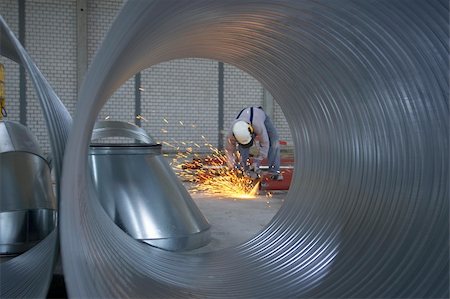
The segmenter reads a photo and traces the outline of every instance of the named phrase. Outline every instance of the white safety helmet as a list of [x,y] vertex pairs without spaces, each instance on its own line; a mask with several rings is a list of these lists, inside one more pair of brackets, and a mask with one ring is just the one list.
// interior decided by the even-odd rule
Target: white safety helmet
[[237,141],[241,146],[248,147],[252,146],[253,142],[253,128],[250,124],[245,121],[244,121],[238,120],[240,121],[236,121],[233,125],[232,130],[233,135]]

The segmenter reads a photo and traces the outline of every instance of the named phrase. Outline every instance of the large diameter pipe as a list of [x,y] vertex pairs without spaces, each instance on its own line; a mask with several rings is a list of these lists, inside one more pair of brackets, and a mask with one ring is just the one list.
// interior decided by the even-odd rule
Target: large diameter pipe
[[[20,43],[1,15],[0,16],[0,54],[13,60],[24,66],[34,86],[47,126],[51,146],[56,184],[56,192],[59,200],[60,180],[64,150],[72,120],[69,113],[27,52]],[[4,298],[45,297],[48,291],[58,250],[58,232],[56,227],[48,236],[33,247],[20,255],[5,262],[0,263],[0,297]]]
[[[416,298],[448,297],[449,266],[448,253],[449,236],[448,167],[448,27],[448,1],[242,1],[165,1],[128,1],[114,22],[91,66],[80,92],[75,120],[64,163],[61,223],[63,263],[69,295],[73,297],[220,298],[297,298],[301,297]],[[260,81],[282,108],[291,129],[295,147],[295,172],[285,204],[263,231],[243,245],[207,254],[189,255],[166,252],[140,244],[116,227],[102,210],[87,183],[87,151],[96,116],[111,94],[135,73],[163,61],[186,57],[200,57],[214,59],[235,65]]]

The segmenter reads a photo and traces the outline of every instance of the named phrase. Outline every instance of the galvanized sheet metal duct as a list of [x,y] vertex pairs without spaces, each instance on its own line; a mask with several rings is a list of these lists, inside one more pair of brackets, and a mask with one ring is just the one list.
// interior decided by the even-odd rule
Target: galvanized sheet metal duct
[[[36,90],[39,102],[41,106],[48,130],[53,159],[53,168],[55,172],[57,195],[59,194],[62,163],[66,142],[71,125],[71,116],[31,58],[14,35],[0,14],[0,54],[13,60],[24,66]],[[47,237],[31,249],[16,257],[0,264],[0,297],[5,298],[13,298],[20,297],[29,298],[46,297],[49,285],[52,278],[55,259],[58,252],[58,238],[57,229],[54,229]]]
[[[181,251],[190,250],[204,246],[210,241],[210,225],[161,153],[161,145],[154,142],[152,137],[147,134],[145,130],[129,123],[117,121],[97,121],[92,135],[89,153],[89,165],[93,184],[100,202],[105,211],[114,222],[133,238],[159,248],[174,251]],[[98,140],[103,140],[107,137],[137,138],[133,143],[98,143]]]
[[0,121],[0,229],[0,255],[10,257],[19,255],[32,247],[42,240],[55,228],[57,207],[51,184],[50,167],[40,151],[37,141],[30,131],[24,126],[19,123],[11,121]]
[[[448,1],[445,1],[175,1],[130,1],[125,5],[112,26],[92,64],[80,93],[76,117],[65,157],[61,221],[63,264],[70,297],[222,298],[366,297],[447,297],[449,276],[448,255],[449,234],[448,171]],[[184,57],[211,58],[237,66],[263,83],[280,105],[290,126],[295,146],[295,176],[284,205],[268,226],[258,235],[240,246],[208,254],[186,255],[151,248],[131,238],[114,225],[102,210],[86,181],[88,145],[96,116],[110,95],[134,73],[161,62]]]

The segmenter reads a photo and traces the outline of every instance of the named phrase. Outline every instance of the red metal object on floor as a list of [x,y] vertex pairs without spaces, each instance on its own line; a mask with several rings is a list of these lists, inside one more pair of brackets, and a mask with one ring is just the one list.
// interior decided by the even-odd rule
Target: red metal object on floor
[[[264,159],[261,164],[261,168],[263,172],[260,185],[260,190],[268,191],[273,190],[288,190],[290,186],[293,174],[294,156],[287,154],[281,156],[280,162],[281,166],[281,173],[284,179],[279,181],[275,180],[272,180],[268,174],[263,171],[268,169],[267,168],[268,163],[267,159]],[[225,158],[213,157],[206,157],[202,158],[194,158],[191,162],[187,162],[182,165],[182,169],[188,169],[192,170],[207,169],[211,166],[218,167],[227,167]],[[253,162],[251,157],[250,159],[250,164]],[[286,144],[280,141],[281,145]]]
[[277,181],[279,180],[272,180],[268,174],[264,174],[261,181],[260,186],[260,190],[266,190],[264,191],[275,190],[287,190],[289,189],[292,178],[293,173],[293,169],[291,168],[286,168],[288,169],[283,169],[282,168],[281,173],[283,177],[283,180]]

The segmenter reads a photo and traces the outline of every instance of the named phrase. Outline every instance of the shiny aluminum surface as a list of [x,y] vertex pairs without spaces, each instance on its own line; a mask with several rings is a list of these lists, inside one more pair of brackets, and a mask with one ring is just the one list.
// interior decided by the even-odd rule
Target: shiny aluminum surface
[[[193,249],[206,245],[210,240],[210,226],[194,202],[169,165],[161,154],[161,145],[153,143],[151,144],[135,143],[133,144],[91,144],[89,151],[89,163],[94,185],[99,201],[106,212],[117,225],[134,238],[160,248],[175,251]],[[120,136],[130,138],[136,138],[144,142],[152,142],[152,138],[141,128],[126,123],[106,121],[97,124],[92,135],[92,139],[99,139]]]
[[[61,222],[62,256],[68,293],[71,297],[166,298],[445,298],[449,296],[449,175],[448,49],[449,1],[380,0],[376,1],[239,0],[219,1],[137,1],[129,0],[116,18],[91,64],[78,98],[76,115],[65,155],[62,193]],[[88,148],[96,116],[112,93],[137,72],[164,61],[188,57],[210,58],[237,66],[261,82],[282,108],[290,127],[295,147],[295,172],[285,203],[268,226],[252,239],[236,247],[206,254],[190,255],[168,252],[144,245],[125,234],[102,211],[95,194],[88,189]]]
[[95,124],[91,139],[95,141],[99,139],[111,137],[122,137],[133,138],[144,143],[151,144],[156,143],[154,139],[143,129],[132,124],[126,122],[120,121],[106,120],[108,121],[97,121]]
[[43,154],[39,147],[37,140],[27,128],[18,122],[4,120],[0,122],[0,154],[3,153],[15,151],[17,152],[19,151],[32,153],[36,155],[43,156]]
[[53,194],[51,183],[50,170],[46,160],[40,156],[24,152],[10,152],[0,154],[0,181],[1,185],[0,192],[0,211],[26,210],[43,208],[56,210],[57,207],[56,200]]
[[18,255],[28,250],[44,239],[54,230],[56,221],[56,210],[40,208],[40,209],[31,210],[5,211],[0,212],[0,225],[1,229],[0,240],[0,255]]
[[[10,29],[0,14],[0,54],[12,59],[24,67],[34,87],[47,125],[52,153],[56,184],[56,192],[59,201],[60,180],[62,169],[62,161],[69,130],[72,122],[71,116],[31,58]],[[48,288],[52,277],[55,258],[58,252],[58,233],[56,227],[49,235],[30,249],[20,255],[0,264],[0,298],[42,298],[47,296]]]
[[6,121],[0,123],[0,221],[1,226],[0,241],[0,255],[17,255],[27,250],[43,239],[56,227],[56,210],[57,206],[51,184],[50,170],[46,160],[39,155],[40,151],[36,139],[26,127],[16,122]]

